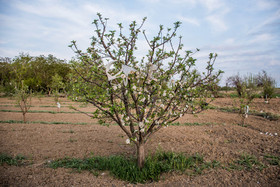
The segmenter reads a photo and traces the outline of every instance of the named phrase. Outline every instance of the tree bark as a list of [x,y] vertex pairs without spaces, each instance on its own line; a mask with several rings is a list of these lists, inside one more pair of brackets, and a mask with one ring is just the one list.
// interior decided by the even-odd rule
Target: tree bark
[[139,168],[143,168],[145,163],[145,149],[144,144],[145,146],[144,142],[139,142],[139,145],[137,145],[137,163]]

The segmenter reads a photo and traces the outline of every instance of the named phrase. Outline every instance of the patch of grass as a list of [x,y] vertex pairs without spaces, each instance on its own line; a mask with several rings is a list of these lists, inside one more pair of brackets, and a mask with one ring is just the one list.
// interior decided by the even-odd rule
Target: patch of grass
[[[6,123],[10,124],[15,123],[23,123],[25,122],[21,120],[17,121],[19,120],[1,120],[0,123]],[[30,123],[28,121],[25,123]]]
[[255,156],[245,153],[243,153],[238,160],[236,160],[232,163],[229,164],[229,168],[232,169],[240,170],[244,169],[248,170],[257,169],[262,170],[265,166],[264,164],[259,161],[258,160]]
[[272,165],[280,166],[280,156],[269,155],[265,155],[264,158],[267,162],[268,161],[269,164]]
[[97,156],[93,156],[89,158],[80,159],[74,158],[69,158],[59,159],[52,162],[47,166],[55,169],[61,167],[67,168],[71,168],[77,171],[88,170],[98,176],[98,171],[110,170],[110,174],[122,180],[131,182],[132,183],[144,183],[150,181],[158,181],[162,173],[169,172],[174,172],[194,174],[201,174],[204,169],[218,167],[220,163],[216,161],[210,162],[204,162],[203,157],[197,154],[196,155],[187,157],[183,154],[179,154],[172,152],[158,152],[152,156],[151,155],[146,158],[145,164],[144,168],[140,169],[138,168],[136,163],[136,159],[131,157],[129,158],[122,156],[117,155],[106,157]]
[[26,158],[26,157],[20,154],[14,157],[11,156],[5,153],[0,153],[0,164],[3,165],[5,164],[3,163],[9,164],[7,165],[12,165],[19,166],[23,164],[23,160],[27,159]]

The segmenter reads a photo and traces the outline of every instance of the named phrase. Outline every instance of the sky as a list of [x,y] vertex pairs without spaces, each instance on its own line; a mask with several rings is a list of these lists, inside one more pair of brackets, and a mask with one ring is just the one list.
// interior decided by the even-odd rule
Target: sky
[[[182,22],[177,35],[183,36],[182,41],[185,50],[201,49],[194,56],[197,60],[197,69],[202,72],[210,52],[217,53],[218,57],[214,69],[220,69],[224,71],[221,83],[223,85],[227,77],[238,74],[242,75],[257,74],[264,70],[276,80],[278,88],[280,85],[280,0],[274,0],[116,0],[18,0],[0,0],[0,57],[8,57],[13,58],[21,53],[26,53],[32,56],[46,55],[51,54],[58,58],[69,60],[76,55],[68,46],[72,40],[76,40],[80,49],[84,50],[90,46],[91,38],[94,34],[94,26],[91,22],[97,18],[97,13],[101,13],[104,17],[109,18],[108,26],[113,29],[117,29],[117,23],[123,23],[124,27],[133,21],[141,22],[142,18],[148,17],[143,27],[150,39],[157,33],[160,24],[167,28],[172,28],[174,22],[178,21]],[[139,37],[138,45],[139,49],[138,56],[145,56],[147,47],[143,37]]]

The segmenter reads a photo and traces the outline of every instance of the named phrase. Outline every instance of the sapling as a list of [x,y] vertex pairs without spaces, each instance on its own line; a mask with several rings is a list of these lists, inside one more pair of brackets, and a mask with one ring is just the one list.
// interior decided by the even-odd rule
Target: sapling
[[16,95],[15,93],[17,105],[19,105],[20,108],[23,115],[23,120],[25,124],[26,122],[26,112],[27,114],[31,106],[32,91],[28,89],[28,88],[24,83],[24,81],[22,81],[22,86],[21,84],[20,88],[16,88]]
[[[144,18],[139,26],[134,20],[129,26],[128,31],[124,31],[122,24],[118,24],[119,31],[111,30],[107,30],[107,24],[108,18],[103,18],[100,13],[97,18],[93,23],[96,28],[91,44],[86,53],[79,50],[74,40],[70,46],[78,56],[78,59],[72,61],[73,68],[75,72],[72,77],[72,84],[74,93],[73,98],[78,96],[80,100],[93,104],[97,108],[93,116],[98,119],[100,124],[111,122],[117,123],[118,125],[128,137],[125,141],[128,144],[135,143],[137,150],[137,163],[140,168],[144,167],[145,153],[145,145],[151,137],[163,127],[167,127],[171,123],[188,113],[198,113],[204,110],[205,104],[211,100],[211,94],[208,90],[209,86],[214,84],[223,71],[214,72],[213,65],[216,59],[217,54],[210,53],[209,60],[206,65],[206,72],[201,74],[194,68],[196,61],[193,57],[194,52],[190,51],[183,51],[182,37],[178,37],[178,43],[175,47],[173,40],[180,25],[180,22],[176,22],[173,29],[168,28],[165,32],[164,26],[160,25],[157,35],[150,40],[143,28],[146,18]],[[142,36],[148,49],[148,54],[139,60],[136,56],[137,49],[136,44],[139,36]]]
[[245,125],[245,121],[248,117],[249,113],[249,107],[250,105],[256,97],[257,89],[257,85],[255,80],[252,75],[246,76],[242,78],[241,76],[237,75],[233,76],[228,78],[228,83],[234,86],[237,92],[238,96],[239,114],[241,118],[241,125],[243,126]]

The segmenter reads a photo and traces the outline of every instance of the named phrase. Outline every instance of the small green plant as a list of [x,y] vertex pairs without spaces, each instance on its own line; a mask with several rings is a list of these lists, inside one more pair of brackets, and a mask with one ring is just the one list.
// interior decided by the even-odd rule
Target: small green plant
[[5,163],[9,165],[12,165],[19,166],[23,164],[23,160],[27,159],[26,158],[26,157],[20,154],[14,157],[11,156],[5,153],[0,153],[0,164],[3,165]]

